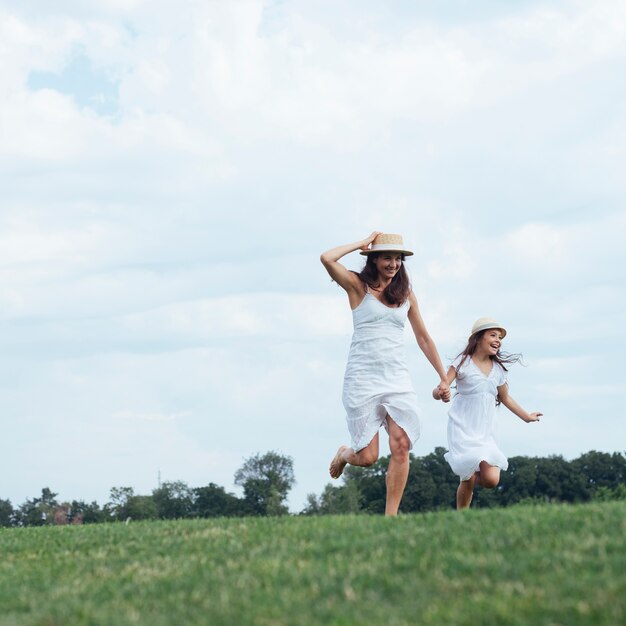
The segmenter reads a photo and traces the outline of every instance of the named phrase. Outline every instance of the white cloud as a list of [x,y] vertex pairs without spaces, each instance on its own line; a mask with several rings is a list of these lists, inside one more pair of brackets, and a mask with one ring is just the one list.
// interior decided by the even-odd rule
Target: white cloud
[[537,385],[537,391],[545,395],[549,395],[555,398],[570,400],[577,398],[587,398],[601,395],[605,397],[623,397],[625,387],[611,384],[598,385],[598,384],[591,385],[577,384],[552,384]]
[[157,309],[127,316],[121,322],[132,332],[189,336],[201,340],[240,336],[303,337],[343,336],[350,330],[350,319],[343,297],[298,294],[262,293],[210,298],[188,302],[182,302]]
[[78,264],[86,262],[96,249],[110,242],[112,234],[105,223],[91,223],[82,228],[72,228],[70,224],[51,230],[29,220],[18,216],[9,218],[2,220],[2,231],[0,235],[0,265],[10,266],[29,265],[36,263],[50,263],[61,262]]
[[436,281],[453,279],[460,280],[471,280],[477,268],[472,249],[476,244],[470,240],[463,240],[467,236],[467,232],[457,226],[450,229],[446,235],[445,243],[442,245],[442,249],[435,259],[428,262],[427,269],[429,277]]
[[152,422],[163,422],[174,421],[189,416],[190,412],[167,413],[169,414],[159,413],[146,413],[129,410],[123,410],[113,413],[112,417],[122,419],[147,421]]

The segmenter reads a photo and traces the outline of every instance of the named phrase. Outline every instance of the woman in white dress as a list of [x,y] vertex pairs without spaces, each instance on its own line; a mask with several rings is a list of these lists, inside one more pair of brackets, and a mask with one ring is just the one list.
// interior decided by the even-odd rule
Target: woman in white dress
[[[500,471],[508,469],[508,461],[497,445],[495,437],[496,425],[496,406],[501,403],[526,422],[537,422],[543,414],[538,412],[528,413],[509,395],[506,374],[506,365],[520,360],[520,356],[503,353],[500,348],[507,331],[492,318],[484,317],[475,322],[466,347],[452,363],[447,375],[449,385],[457,378],[457,391],[449,411],[448,432],[448,452],[444,455],[454,473],[460,477],[460,484],[457,491],[457,510],[470,507],[475,484],[491,489],[499,485]],[[450,398],[437,387],[433,391],[433,398],[446,401]]]
[[[403,335],[405,320],[409,319],[418,344],[441,378],[440,393],[449,397],[449,388],[444,369],[435,345],[425,327],[404,266],[404,258],[414,253],[405,249],[401,236],[375,232],[363,240],[334,248],[321,255],[321,261],[330,275],[347,293],[353,317],[354,332],[344,379],[343,398],[351,440],[350,446],[341,446],[330,464],[330,477],[339,478],[346,465],[371,466],[379,457],[379,428],[384,425],[388,433],[391,456],[386,478],[386,515],[397,515],[409,472],[409,451],[419,436],[420,431],[416,396],[411,383],[406,363]],[[358,250],[367,257],[366,265],[360,273],[347,270],[339,261],[344,255]]]

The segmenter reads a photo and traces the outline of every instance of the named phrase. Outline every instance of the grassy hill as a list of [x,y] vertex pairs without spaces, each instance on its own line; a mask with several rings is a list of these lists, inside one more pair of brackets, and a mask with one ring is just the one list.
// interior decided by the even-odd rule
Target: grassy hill
[[626,501],[575,506],[530,506],[401,516],[395,519],[365,516],[301,518],[254,518],[9,529],[0,530],[0,626],[66,626],[74,624],[107,625],[200,625],[421,624],[481,626],[515,624],[567,626],[601,624],[613,626],[626,623]]

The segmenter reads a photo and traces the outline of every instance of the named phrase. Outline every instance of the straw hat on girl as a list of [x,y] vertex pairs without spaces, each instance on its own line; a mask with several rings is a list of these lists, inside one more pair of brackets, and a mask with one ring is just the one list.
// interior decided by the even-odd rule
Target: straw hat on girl
[[481,331],[489,329],[498,329],[502,331],[502,339],[506,336],[507,332],[505,328],[494,319],[490,317],[481,317],[474,322],[470,335],[471,336]]

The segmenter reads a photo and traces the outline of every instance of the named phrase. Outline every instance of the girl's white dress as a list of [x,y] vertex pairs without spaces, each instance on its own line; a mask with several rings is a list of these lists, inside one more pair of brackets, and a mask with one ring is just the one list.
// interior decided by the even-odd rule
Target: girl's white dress
[[354,331],[345,373],[342,399],[347,414],[346,418],[351,438],[351,447],[356,451],[363,449],[370,443],[382,425],[387,427],[385,418],[387,414],[405,431],[412,445],[420,436],[420,427],[417,409],[417,398],[412,386],[406,362],[404,342],[404,327],[410,305],[408,300],[399,307],[388,307],[367,291],[362,302],[352,311]]
[[448,451],[444,456],[455,474],[459,475],[462,480],[468,480],[479,468],[480,462],[484,461],[503,470],[508,469],[508,461],[497,445],[495,438],[496,430],[496,407],[497,387],[506,383],[505,370],[493,360],[491,372],[487,376],[479,369],[470,356],[466,356],[464,363],[459,367],[462,356],[458,358],[450,365],[456,369],[457,390],[448,413]]

